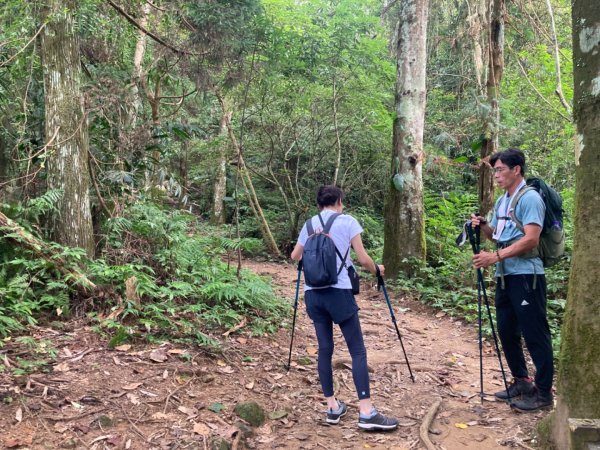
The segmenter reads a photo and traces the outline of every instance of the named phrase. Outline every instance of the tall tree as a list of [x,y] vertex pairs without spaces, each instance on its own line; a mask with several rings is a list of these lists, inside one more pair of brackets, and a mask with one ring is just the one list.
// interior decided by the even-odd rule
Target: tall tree
[[564,318],[557,389],[559,393],[557,406],[553,419],[552,436],[556,449],[570,449],[589,448],[582,442],[578,442],[577,433],[570,434],[568,418],[600,418],[600,345],[600,323],[597,319],[600,306],[598,287],[600,280],[600,269],[597,263],[597,244],[600,240],[600,185],[597,181],[600,177],[600,58],[600,3],[583,0],[574,0],[572,4],[574,88],[574,114],[577,127],[576,170],[576,202],[574,244],[566,310]]
[[214,224],[219,225],[225,223],[226,215],[224,200],[226,195],[227,175],[228,143],[227,137],[228,133],[227,125],[231,120],[231,112],[226,104],[226,98],[222,96],[222,101],[224,105],[222,109],[222,114],[219,127],[219,133],[216,139],[218,143],[218,154],[216,174],[214,184],[213,203],[211,220]]
[[505,0],[493,0],[490,12],[488,44],[488,68],[487,93],[489,112],[485,119],[483,140],[480,154],[482,163],[480,167],[479,180],[479,193],[480,213],[485,215],[492,209],[494,189],[493,184],[493,171],[488,162],[490,156],[498,150],[498,132],[500,119],[499,100],[499,90],[504,68],[504,30]]
[[385,227],[383,260],[388,274],[395,278],[401,270],[411,276],[415,268],[406,258],[425,259],[425,240],[422,173],[424,116],[426,100],[426,36],[428,12],[428,0],[400,0],[396,48],[397,62],[397,76],[395,92],[395,107],[396,115],[393,126],[392,181],[389,186],[384,206]]
[[73,1],[48,0],[42,12],[42,19],[46,24],[41,34],[41,53],[44,75],[45,109],[45,128],[48,180],[48,188],[61,190],[63,194],[58,206],[58,213],[52,217],[52,232],[56,241],[66,245],[83,248],[91,256],[94,251],[93,229],[90,208],[88,158],[89,145],[87,121],[81,89],[81,69],[80,52],[73,12],[77,2]]

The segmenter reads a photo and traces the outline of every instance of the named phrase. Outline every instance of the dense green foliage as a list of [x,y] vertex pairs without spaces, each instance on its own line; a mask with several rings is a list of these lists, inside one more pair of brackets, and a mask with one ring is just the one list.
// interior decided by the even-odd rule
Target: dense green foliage
[[[289,0],[156,1],[157,9],[137,0],[119,2],[129,15],[163,40],[164,45],[143,34],[105,1],[83,0],[74,11],[80,43],[91,154],[92,206],[98,258],[88,262],[79,251],[52,245],[67,267],[79,267],[105,291],[102,297],[83,299],[52,264],[11,240],[12,235],[0,235],[0,332],[7,334],[43,315],[51,318],[86,311],[118,342],[145,333],[156,338],[167,335],[209,343],[214,327],[229,328],[249,316],[256,332],[273,329],[284,310],[265,281],[243,270],[238,278],[234,252],[239,248],[254,254],[261,251],[261,230],[240,180],[238,157],[220,125],[224,112],[218,98],[223,98],[266,219],[280,249],[289,253],[304,219],[315,211],[313,197],[317,186],[334,180],[347,191],[347,212],[356,216],[365,228],[364,239],[368,251],[380,258],[383,244],[383,197],[389,178],[395,77],[393,38],[396,22],[394,5],[383,12],[381,2],[349,0],[300,2]],[[468,250],[455,248],[454,239],[477,204],[477,173],[482,133],[491,109],[476,77],[470,3],[431,0],[428,36],[428,90],[423,177],[426,191],[427,259],[417,278],[398,280],[398,286],[428,304],[473,321],[477,295]],[[44,147],[44,97],[39,50],[34,35],[38,30],[39,2],[8,1],[0,8],[0,180],[2,211],[43,240],[49,237],[44,221],[60,191],[46,191],[46,164],[50,151]],[[518,1],[509,4],[501,98],[500,146],[521,146],[529,158],[529,174],[540,175],[563,192],[566,202],[566,232],[570,232],[573,190],[573,127],[568,112],[557,99],[553,46],[546,5]],[[564,0],[552,0],[560,49],[562,86],[567,102],[572,98],[569,4]],[[227,149],[226,227],[210,229],[204,221],[211,217],[218,152]],[[567,262],[548,271],[552,328],[557,329],[566,296]],[[126,297],[125,282],[134,278],[137,300]],[[145,50],[138,68],[133,59],[140,46]]]
[[[1,236],[2,258],[0,265],[2,303],[0,333],[4,335],[21,328],[21,323],[36,323],[36,316],[45,311],[49,320],[83,309],[90,312],[103,329],[110,329],[119,342],[142,334],[151,339],[164,337],[176,340],[194,340],[201,344],[213,344],[217,341],[209,336],[215,329],[230,328],[247,319],[254,334],[275,330],[287,304],[276,298],[268,282],[245,269],[237,277],[236,266],[223,261],[222,257],[239,249],[253,254],[261,249],[261,243],[255,239],[232,240],[218,230],[201,225],[191,214],[177,210],[166,210],[153,203],[140,201],[127,210],[125,216],[109,220],[102,257],[88,262],[82,252],[54,245],[50,249],[55,251],[49,260],[38,258],[32,252],[11,244],[11,239],[19,240],[18,235]],[[92,298],[82,298],[58,271],[51,259],[66,261],[67,268],[85,265],[87,274],[100,287]],[[15,215],[40,209],[41,203],[51,207],[49,195],[33,201],[21,211],[12,211]],[[34,232],[36,222],[28,222],[24,216],[20,223]],[[128,279],[134,289],[130,292],[125,292]]]

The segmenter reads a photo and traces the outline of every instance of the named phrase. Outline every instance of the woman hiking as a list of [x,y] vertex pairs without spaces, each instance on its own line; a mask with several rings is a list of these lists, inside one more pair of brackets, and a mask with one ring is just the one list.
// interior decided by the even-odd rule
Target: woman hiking
[[[352,374],[359,401],[359,413],[358,424],[359,428],[373,431],[392,430],[398,426],[398,419],[384,416],[376,410],[371,401],[367,360],[367,355],[358,314],[359,308],[354,297],[348,271],[340,269],[353,265],[348,256],[343,262],[341,255],[348,255],[350,247],[354,249],[359,263],[373,274],[377,274],[377,266],[382,276],[384,272],[384,265],[376,266],[372,259],[365,251],[361,237],[363,229],[355,218],[349,215],[342,214],[344,193],[339,187],[329,185],[320,187],[317,194],[317,203],[320,213],[313,217],[303,227],[290,257],[298,261],[302,259],[305,246],[309,238],[323,231],[327,224],[330,228],[327,234],[335,243],[338,273],[337,283],[326,286],[312,287],[305,282],[304,289],[304,296],[308,316],[313,322],[318,343],[318,362],[317,367],[321,386],[327,403],[326,422],[336,425],[347,412],[347,405],[335,397],[333,387],[332,357],[334,348],[333,331],[334,322],[340,327],[352,359]],[[309,237],[309,228],[315,233]]]

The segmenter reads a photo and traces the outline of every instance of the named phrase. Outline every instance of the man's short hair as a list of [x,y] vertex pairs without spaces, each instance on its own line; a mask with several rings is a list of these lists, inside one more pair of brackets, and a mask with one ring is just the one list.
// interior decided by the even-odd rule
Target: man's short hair
[[332,185],[324,185],[319,188],[317,195],[317,203],[320,209],[322,208],[335,205],[339,200],[343,200],[344,196],[344,192],[339,187]]
[[521,166],[521,174],[524,178],[526,168],[525,157],[524,153],[520,150],[515,148],[511,148],[506,150],[497,152],[493,154],[490,158],[490,163],[493,168],[498,160],[499,160],[511,169],[517,166]]

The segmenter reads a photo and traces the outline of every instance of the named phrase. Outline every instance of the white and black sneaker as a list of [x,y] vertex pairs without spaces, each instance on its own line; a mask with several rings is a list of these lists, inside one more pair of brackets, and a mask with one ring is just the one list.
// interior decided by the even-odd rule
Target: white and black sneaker
[[341,417],[345,416],[347,412],[347,407],[345,403],[341,401],[337,400],[339,405],[336,410],[328,409],[327,413],[326,422],[330,424],[339,424]]
[[364,418],[359,415],[359,419],[358,424],[359,428],[370,431],[383,431],[392,430],[398,427],[398,420],[394,418],[388,417],[376,412],[369,418]]

